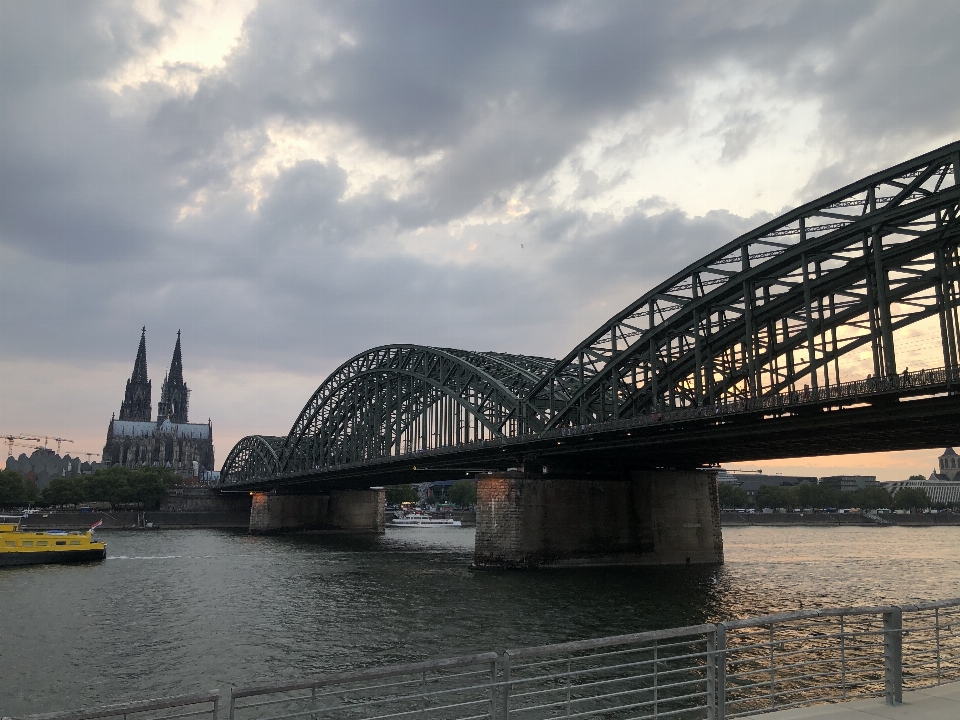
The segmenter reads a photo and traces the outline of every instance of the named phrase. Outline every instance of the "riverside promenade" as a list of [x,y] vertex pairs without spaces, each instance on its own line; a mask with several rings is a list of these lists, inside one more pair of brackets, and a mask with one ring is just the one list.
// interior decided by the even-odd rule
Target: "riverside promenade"
[[882,697],[842,703],[812,706],[765,713],[761,716],[768,720],[872,720],[876,718],[884,718],[888,720],[957,720],[960,716],[960,682],[951,683],[903,693],[903,703],[898,706],[887,705]]

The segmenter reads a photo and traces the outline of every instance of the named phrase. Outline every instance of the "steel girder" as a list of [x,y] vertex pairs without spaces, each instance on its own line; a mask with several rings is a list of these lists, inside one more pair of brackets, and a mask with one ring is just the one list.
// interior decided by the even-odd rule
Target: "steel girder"
[[278,472],[278,453],[286,441],[286,437],[251,435],[243,438],[232,448],[221,469],[221,482],[238,483],[273,476]]
[[[517,435],[527,429],[537,432],[540,408],[523,399],[557,361],[551,359],[410,345],[393,345],[371,349],[347,361],[324,381],[302,410],[280,452],[278,468],[281,473],[298,472],[352,462],[411,453],[443,446]],[[533,421],[533,427],[522,428],[523,417]]]
[[944,366],[956,367],[960,342],[958,315],[960,172],[960,142],[956,142],[850,185],[788,213],[740,237],[672,277],[617,314],[562,359],[527,395],[527,405],[542,408],[539,424],[546,429],[620,419],[658,411],[760,397],[804,385],[814,388],[839,382],[839,357],[869,344],[877,377],[897,374],[893,332],[926,317],[939,315]]

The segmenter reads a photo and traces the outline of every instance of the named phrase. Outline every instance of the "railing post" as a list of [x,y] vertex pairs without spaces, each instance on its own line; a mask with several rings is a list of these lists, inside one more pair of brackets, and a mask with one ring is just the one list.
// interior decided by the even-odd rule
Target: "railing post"
[[489,703],[489,720],[497,720],[496,714],[497,712],[497,683],[498,661],[493,659],[490,664],[490,680]]
[[775,685],[776,679],[774,637],[774,625],[771,623],[769,630],[769,638],[770,684],[769,694],[771,710],[776,707],[776,696]]
[[500,720],[508,720],[509,714],[509,698],[510,688],[511,660],[508,652],[505,651],[501,656],[501,691],[500,695],[501,709],[501,715]]
[[235,699],[233,695],[233,687],[229,686],[227,690],[227,696],[229,711],[229,720],[235,720]]
[[897,706],[902,704],[902,612],[900,608],[894,608],[890,611],[883,614],[884,637],[883,645],[884,655],[885,687],[886,705]]
[[841,697],[845,700],[847,696],[846,669],[845,624],[845,619],[842,614],[840,617],[840,642],[841,664],[841,689],[842,693]]
[[939,608],[934,608],[935,616],[935,631],[936,653],[937,682],[938,686],[942,682],[941,667],[941,646],[940,633]]
[[656,639],[653,642],[653,716],[655,719],[658,715],[658,645]]
[[711,634],[707,634],[706,681],[706,696],[707,720],[716,720],[716,671],[717,667],[716,658],[716,630]]
[[716,720],[725,720],[726,690],[726,653],[727,647],[726,628],[723,623],[716,624],[716,688]]
[[213,710],[212,715],[213,720],[218,720],[219,698],[219,691],[214,690]]

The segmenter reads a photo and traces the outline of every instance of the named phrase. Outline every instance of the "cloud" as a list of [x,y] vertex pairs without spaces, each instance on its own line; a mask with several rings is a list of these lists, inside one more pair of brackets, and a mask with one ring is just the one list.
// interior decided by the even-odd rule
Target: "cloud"
[[[5,396],[0,422],[14,431],[36,375],[18,382],[29,363],[54,363],[77,376],[133,357],[139,327],[146,322],[155,377],[177,327],[184,330],[186,378],[219,378],[200,411],[204,416],[230,412],[233,433],[256,431],[268,396],[246,390],[247,411],[221,397],[234,377],[239,389],[262,372],[272,387],[308,387],[351,355],[375,344],[405,342],[561,356],[610,315],[693,260],[776,213],[952,138],[960,127],[960,101],[949,90],[958,61],[958,11],[953,3],[813,2],[656,2],[106,3],[64,1],[0,4],[0,378]],[[98,403],[62,384],[63,402],[85,403],[95,434],[124,387],[122,373]]]

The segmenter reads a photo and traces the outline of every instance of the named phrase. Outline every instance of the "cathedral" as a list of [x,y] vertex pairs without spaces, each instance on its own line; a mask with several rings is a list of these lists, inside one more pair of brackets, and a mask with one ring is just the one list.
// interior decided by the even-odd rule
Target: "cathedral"
[[103,465],[121,465],[132,468],[148,466],[169,468],[184,478],[194,478],[214,469],[214,450],[212,440],[212,423],[192,423],[188,421],[189,390],[183,378],[180,332],[178,331],[172,361],[162,386],[156,421],[151,420],[151,382],[148,378],[144,327],[132,374],[127,384],[119,415],[111,418],[102,457]]

